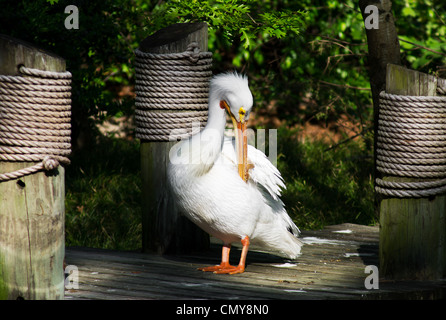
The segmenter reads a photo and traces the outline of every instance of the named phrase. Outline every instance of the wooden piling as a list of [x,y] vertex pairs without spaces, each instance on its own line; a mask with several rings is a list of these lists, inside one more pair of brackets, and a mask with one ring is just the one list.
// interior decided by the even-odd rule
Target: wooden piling
[[[167,186],[167,167],[169,159],[169,150],[177,142],[155,142],[141,141],[141,156],[142,192],[142,240],[143,252],[154,251],[160,253],[182,253],[209,248],[209,236],[196,226],[180,213],[174,203],[171,195]],[[208,46],[207,23],[194,23],[192,24],[176,24],[161,30],[142,41],[139,48],[142,52],[155,53],[174,53],[185,52],[190,42],[197,42],[202,51],[206,51]]]
[[[432,198],[386,198],[381,200],[379,208],[380,212],[380,243],[379,247],[380,261],[380,276],[393,279],[406,279],[429,280],[444,278],[446,274],[446,195],[438,195]],[[395,65],[389,64],[387,68],[386,93],[402,95],[419,96],[436,96],[437,81],[445,81],[426,74]],[[383,177],[384,180],[410,182],[418,180],[411,178]]]
[[[63,263],[65,247],[64,222],[65,206],[64,167],[59,166],[50,173],[42,171],[16,179],[0,182],[0,299],[64,299],[64,276]],[[37,48],[25,42],[0,34],[0,75],[19,75],[18,66],[23,65],[29,68],[58,72],[65,71],[66,65],[63,59],[55,55]],[[31,166],[38,162],[16,162],[0,161],[0,173],[7,173]]]

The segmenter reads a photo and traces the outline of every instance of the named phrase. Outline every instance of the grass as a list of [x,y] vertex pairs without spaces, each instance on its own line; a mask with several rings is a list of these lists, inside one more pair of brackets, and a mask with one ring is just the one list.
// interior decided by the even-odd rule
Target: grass
[[[66,180],[66,242],[68,246],[83,246],[131,250],[141,248],[141,191],[139,143],[116,138],[108,138],[102,137],[93,148],[76,153],[72,158],[72,164],[67,167]],[[301,229],[316,229],[328,225],[349,222],[370,225],[376,223],[373,206],[373,182],[371,176],[373,165],[371,151],[362,140],[354,140],[328,151],[329,145],[320,141],[299,142],[297,138],[298,132],[282,128],[278,132],[278,165],[287,186],[282,198],[291,217]]]
[[373,170],[373,157],[372,152],[362,140],[352,140],[331,150],[328,144],[321,141],[313,141],[299,142],[296,138],[298,132],[281,128],[278,132],[278,167],[284,177],[287,188],[283,194],[282,198],[289,214],[301,229],[315,229],[330,225],[348,222],[361,224],[372,225],[377,222],[374,211],[373,180],[371,174]]
[[98,247],[110,249],[136,249],[141,247],[141,192],[139,143],[113,138],[101,138],[95,147],[78,153],[73,157],[71,165],[67,167],[66,182],[66,244],[70,246],[81,246]]

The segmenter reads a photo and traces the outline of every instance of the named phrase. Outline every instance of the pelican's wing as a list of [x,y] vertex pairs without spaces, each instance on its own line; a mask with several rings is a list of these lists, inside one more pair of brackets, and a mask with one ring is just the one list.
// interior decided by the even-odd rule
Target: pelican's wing
[[[248,149],[248,163],[255,165],[249,172],[250,180],[257,184],[259,190],[262,194],[267,204],[271,207],[272,211],[278,215],[284,222],[288,230],[297,237],[300,233],[299,229],[288,215],[280,198],[282,188],[283,189],[287,189],[279,171],[269,160],[264,153],[249,144]],[[224,163],[232,167],[235,172],[238,172],[235,148],[235,139],[225,137],[221,155],[224,159]]]
[[270,194],[275,200],[279,200],[281,194],[281,190],[286,188],[286,187],[279,171],[271,162],[263,152],[250,145],[248,147],[248,163],[252,163],[254,166],[249,172],[250,179],[257,183],[262,185]]
[[[249,172],[250,180],[260,185],[277,201],[281,194],[281,190],[286,188],[286,187],[278,169],[272,164],[263,152],[248,144],[248,163],[255,165]],[[222,151],[222,155],[234,166],[234,170],[237,170],[237,164],[234,139],[228,138],[225,139]]]

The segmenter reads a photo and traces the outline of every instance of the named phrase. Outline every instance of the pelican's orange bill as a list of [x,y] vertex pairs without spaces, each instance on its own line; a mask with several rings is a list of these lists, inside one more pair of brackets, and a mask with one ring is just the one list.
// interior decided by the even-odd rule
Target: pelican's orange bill
[[246,182],[247,180],[247,130],[246,132],[247,127],[247,123],[246,122],[240,123],[242,122],[237,122],[236,142],[237,146],[238,171],[241,178]]
[[[247,150],[248,146],[247,141],[247,123],[244,119],[241,121],[237,121],[236,117],[232,113],[226,101],[222,100],[220,103],[220,107],[226,109],[230,116],[234,126],[235,135],[236,143],[236,152],[238,168],[239,176],[247,183]],[[240,108],[243,113],[244,114],[243,108]]]

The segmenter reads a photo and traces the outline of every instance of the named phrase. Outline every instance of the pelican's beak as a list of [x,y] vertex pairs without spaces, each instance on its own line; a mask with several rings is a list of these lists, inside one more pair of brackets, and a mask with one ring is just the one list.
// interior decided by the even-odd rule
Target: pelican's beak
[[238,112],[240,121],[238,121],[231,111],[226,101],[222,100],[220,106],[228,111],[234,126],[236,142],[236,150],[238,165],[238,171],[241,178],[246,182],[248,177],[247,172],[247,123],[245,119],[246,112],[242,106]]

